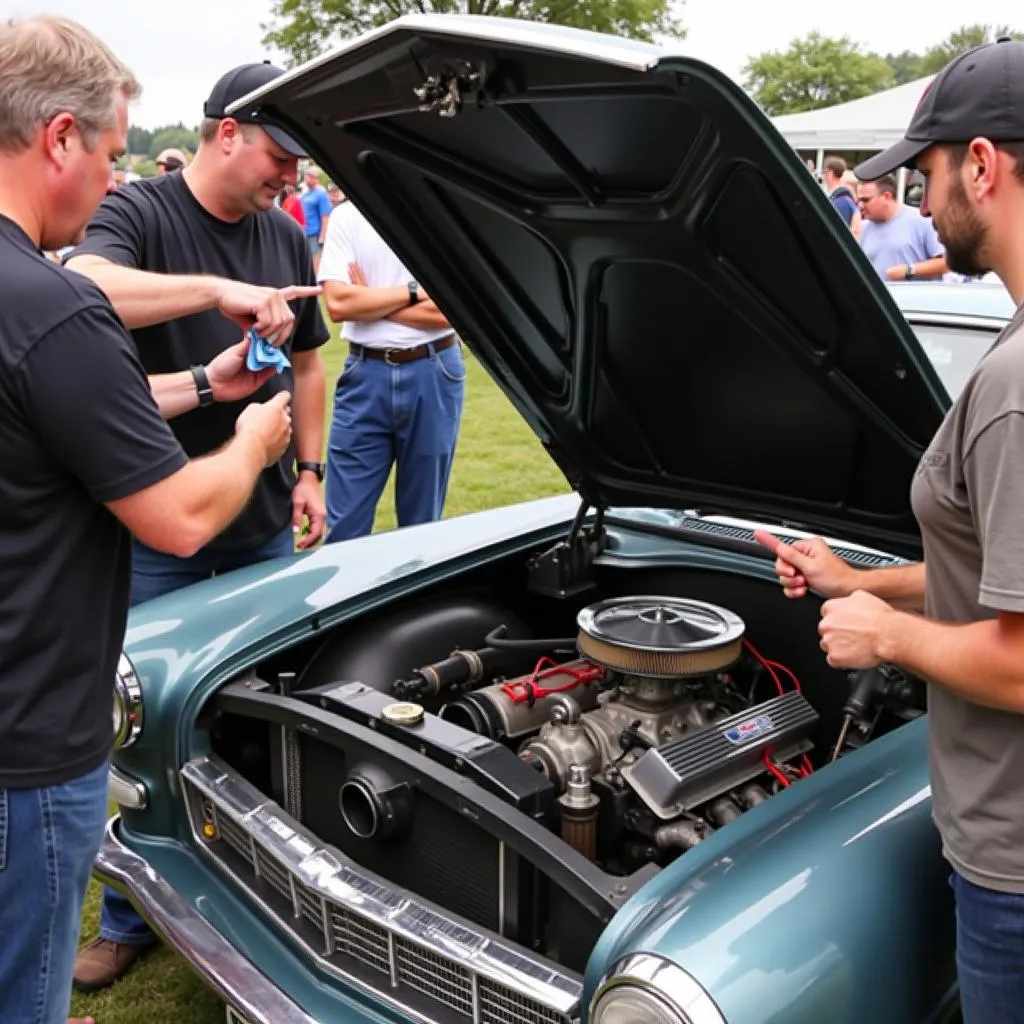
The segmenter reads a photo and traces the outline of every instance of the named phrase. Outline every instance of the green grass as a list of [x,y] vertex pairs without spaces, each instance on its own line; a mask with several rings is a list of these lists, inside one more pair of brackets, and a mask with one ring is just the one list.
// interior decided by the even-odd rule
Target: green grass
[[[466,401],[445,515],[449,517],[567,491],[567,484],[524,421],[468,351]],[[77,1016],[92,1015],[99,1024],[179,1024],[224,1024],[224,1011],[221,1003],[176,955],[163,946],[146,955],[121,981],[102,993],[72,996],[72,1013]],[[344,347],[335,336],[324,349],[328,386],[327,420],[331,413],[331,394],[344,357]],[[82,922],[83,943],[94,937],[98,929],[100,889],[94,882],[88,892]],[[375,530],[395,527],[392,479],[388,484],[378,510]]]

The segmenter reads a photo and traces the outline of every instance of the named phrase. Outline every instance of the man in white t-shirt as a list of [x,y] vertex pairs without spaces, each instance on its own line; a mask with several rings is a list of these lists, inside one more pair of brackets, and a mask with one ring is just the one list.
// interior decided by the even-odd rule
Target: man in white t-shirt
[[396,465],[396,512],[399,527],[439,519],[443,509],[458,432],[464,394],[465,368],[458,339],[448,321],[351,201],[337,205],[330,218],[318,274],[331,320],[344,323],[343,334],[349,344],[349,355],[337,385],[326,463],[327,543],[371,533],[375,510],[392,465]]

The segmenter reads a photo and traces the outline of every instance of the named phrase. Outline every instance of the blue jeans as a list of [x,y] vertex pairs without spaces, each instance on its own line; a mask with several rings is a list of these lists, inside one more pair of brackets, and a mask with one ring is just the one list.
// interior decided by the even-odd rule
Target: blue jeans
[[72,978],[83,900],[93,862],[101,844],[107,811],[107,761],[91,772],[61,785],[30,789],[0,789],[0,1020],[5,1024],[65,1024],[69,1009]]
[[957,945],[957,966],[964,1024],[1024,1024],[1024,895],[1009,894],[979,887],[954,872],[951,877],[956,903]]
[[[137,541],[133,541],[133,569],[131,587],[131,605],[139,604],[217,575],[257,563],[294,554],[294,537],[290,527],[258,548],[230,551],[215,551],[204,548],[191,557],[183,559],[148,548]],[[100,937],[126,945],[148,945],[156,940],[156,936],[123,894],[109,887],[104,887],[100,923]]]
[[397,365],[350,354],[336,388],[334,413],[330,429],[326,469],[327,543],[370,534],[375,511],[393,463],[396,467],[396,513],[399,527],[438,520],[441,516],[447,492],[463,404],[466,371],[459,343],[422,359]]

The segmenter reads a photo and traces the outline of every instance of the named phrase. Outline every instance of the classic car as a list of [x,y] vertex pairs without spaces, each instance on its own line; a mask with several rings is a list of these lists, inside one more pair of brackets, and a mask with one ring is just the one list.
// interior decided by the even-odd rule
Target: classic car
[[299,136],[406,262],[546,446],[575,493],[338,544],[226,575],[133,609],[116,688],[113,793],[118,805],[96,866],[226,1000],[229,1020],[260,1024],[431,1022],[438,1024],[842,1024],[922,1024],[956,1015],[951,899],[929,808],[924,685],[895,666],[849,675],[828,668],[817,645],[818,598],[786,602],[750,522],[787,536],[823,533],[852,564],[876,567],[921,555],[907,492],[917,461],[964,376],[1008,318],[1009,297],[985,285],[883,287],[813,180],[758,108],[726,77],[697,60],[624,40],[506,20],[409,16],[287,74],[239,105]]

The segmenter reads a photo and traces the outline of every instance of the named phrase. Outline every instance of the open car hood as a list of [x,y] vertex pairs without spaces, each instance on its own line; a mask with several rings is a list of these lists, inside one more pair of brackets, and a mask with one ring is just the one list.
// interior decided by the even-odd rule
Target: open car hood
[[498,18],[410,15],[310,62],[234,105],[294,133],[340,184],[424,286],[532,426],[574,487],[592,504],[689,508],[782,520],[908,554],[919,551],[919,535],[909,508],[909,480],[949,401],[908,326],[815,181],[757,106],[723,75],[697,60],[615,37]]

